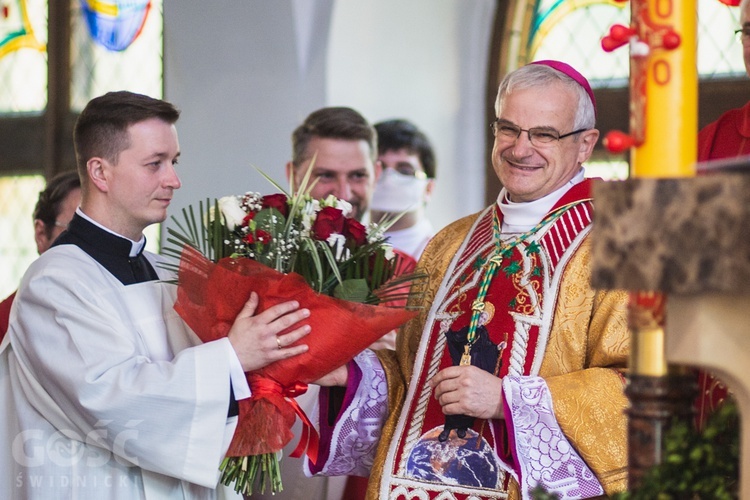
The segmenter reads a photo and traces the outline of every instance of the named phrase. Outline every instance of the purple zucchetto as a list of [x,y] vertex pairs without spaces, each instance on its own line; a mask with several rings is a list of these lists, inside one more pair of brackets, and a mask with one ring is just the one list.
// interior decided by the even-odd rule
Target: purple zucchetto
[[567,63],[555,60],[542,60],[529,63],[530,64],[544,65],[552,68],[566,75],[578,83],[587,93],[593,105],[595,117],[596,115],[596,103],[593,91],[587,79],[579,72]]

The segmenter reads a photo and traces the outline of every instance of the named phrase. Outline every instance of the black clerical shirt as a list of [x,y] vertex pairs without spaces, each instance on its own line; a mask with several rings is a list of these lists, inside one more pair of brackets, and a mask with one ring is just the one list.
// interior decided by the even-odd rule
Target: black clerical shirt
[[125,238],[118,236],[99,227],[77,214],[75,214],[68,227],[54,242],[53,246],[72,244],[79,247],[106,269],[124,285],[129,285],[158,279],[158,275],[152,265],[143,254],[143,249],[134,257],[130,257],[132,242]]
[[[108,271],[124,285],[130,285],[160,279],[149,261],[143,254],[145,245],[135,257],[131,257],[132,242],[126,238],[118,236],[101,228],[82,217],[76,212],[67,229],[54,242],[52,246],[71,244],[79,247]],[[238,415],[239,409],[230,383],[230,400],[228,412],[228,417]]]

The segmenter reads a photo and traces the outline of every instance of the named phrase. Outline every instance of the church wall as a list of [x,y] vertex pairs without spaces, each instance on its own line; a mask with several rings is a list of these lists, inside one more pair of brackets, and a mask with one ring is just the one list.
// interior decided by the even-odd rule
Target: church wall
[[484,120],[487,55],[495,1],[487,0],[217,0],[209,4],[166,0],[164,8],[165,30],[165,97],[183,110],[178,126],[182,155],[179,168],[184,187],[177,192],[170,212],[175,214],[184,206],[204,198],[248,191],[272,192],[274,188],[253,169],[255,165],[285,185],[282,169],[290,157],[290,133],[309,112],[326,105],[347,105],[359,110],[372,122],[398,116],[414,120],[435,142],[438,158],[438,187],[428,212],[437,227],[483,207],[485,141],[489,138]]

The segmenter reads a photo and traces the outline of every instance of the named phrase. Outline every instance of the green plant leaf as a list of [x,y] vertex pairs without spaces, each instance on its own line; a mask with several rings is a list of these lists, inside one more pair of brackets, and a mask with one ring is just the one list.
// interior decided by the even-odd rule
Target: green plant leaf
[[337,298],[353,302],[362,303],[366,303],[370,294],[370,290],[365,279],[347,279],[337,285],[332,295]]

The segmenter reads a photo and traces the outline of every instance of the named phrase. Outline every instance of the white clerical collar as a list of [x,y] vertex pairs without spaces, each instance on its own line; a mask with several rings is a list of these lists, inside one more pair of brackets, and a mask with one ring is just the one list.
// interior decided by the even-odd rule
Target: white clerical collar
[[539,199],[529,202],[524,202],[518,203],[510,201],[505,187],[502,188],[497,200],[498,206],[503,215],[503,221],[501,231],[504,233],[519,233],[528,231],[541,221],[545,216],[570,188],[584,180],[584,170],[582,167],[577,174],[563,186],[557,190]]
[[144,246],[146,242],[145,236],[142,235],[141,239],[137,242],[123,236],[117,233],[102,225],[88,216],[83,212],[79,206],[76,210],[77,214],[91,223],[104,230],[114,235],[127,240],[131,243],[131,249],[128,257],[136,257],[140,253]]

